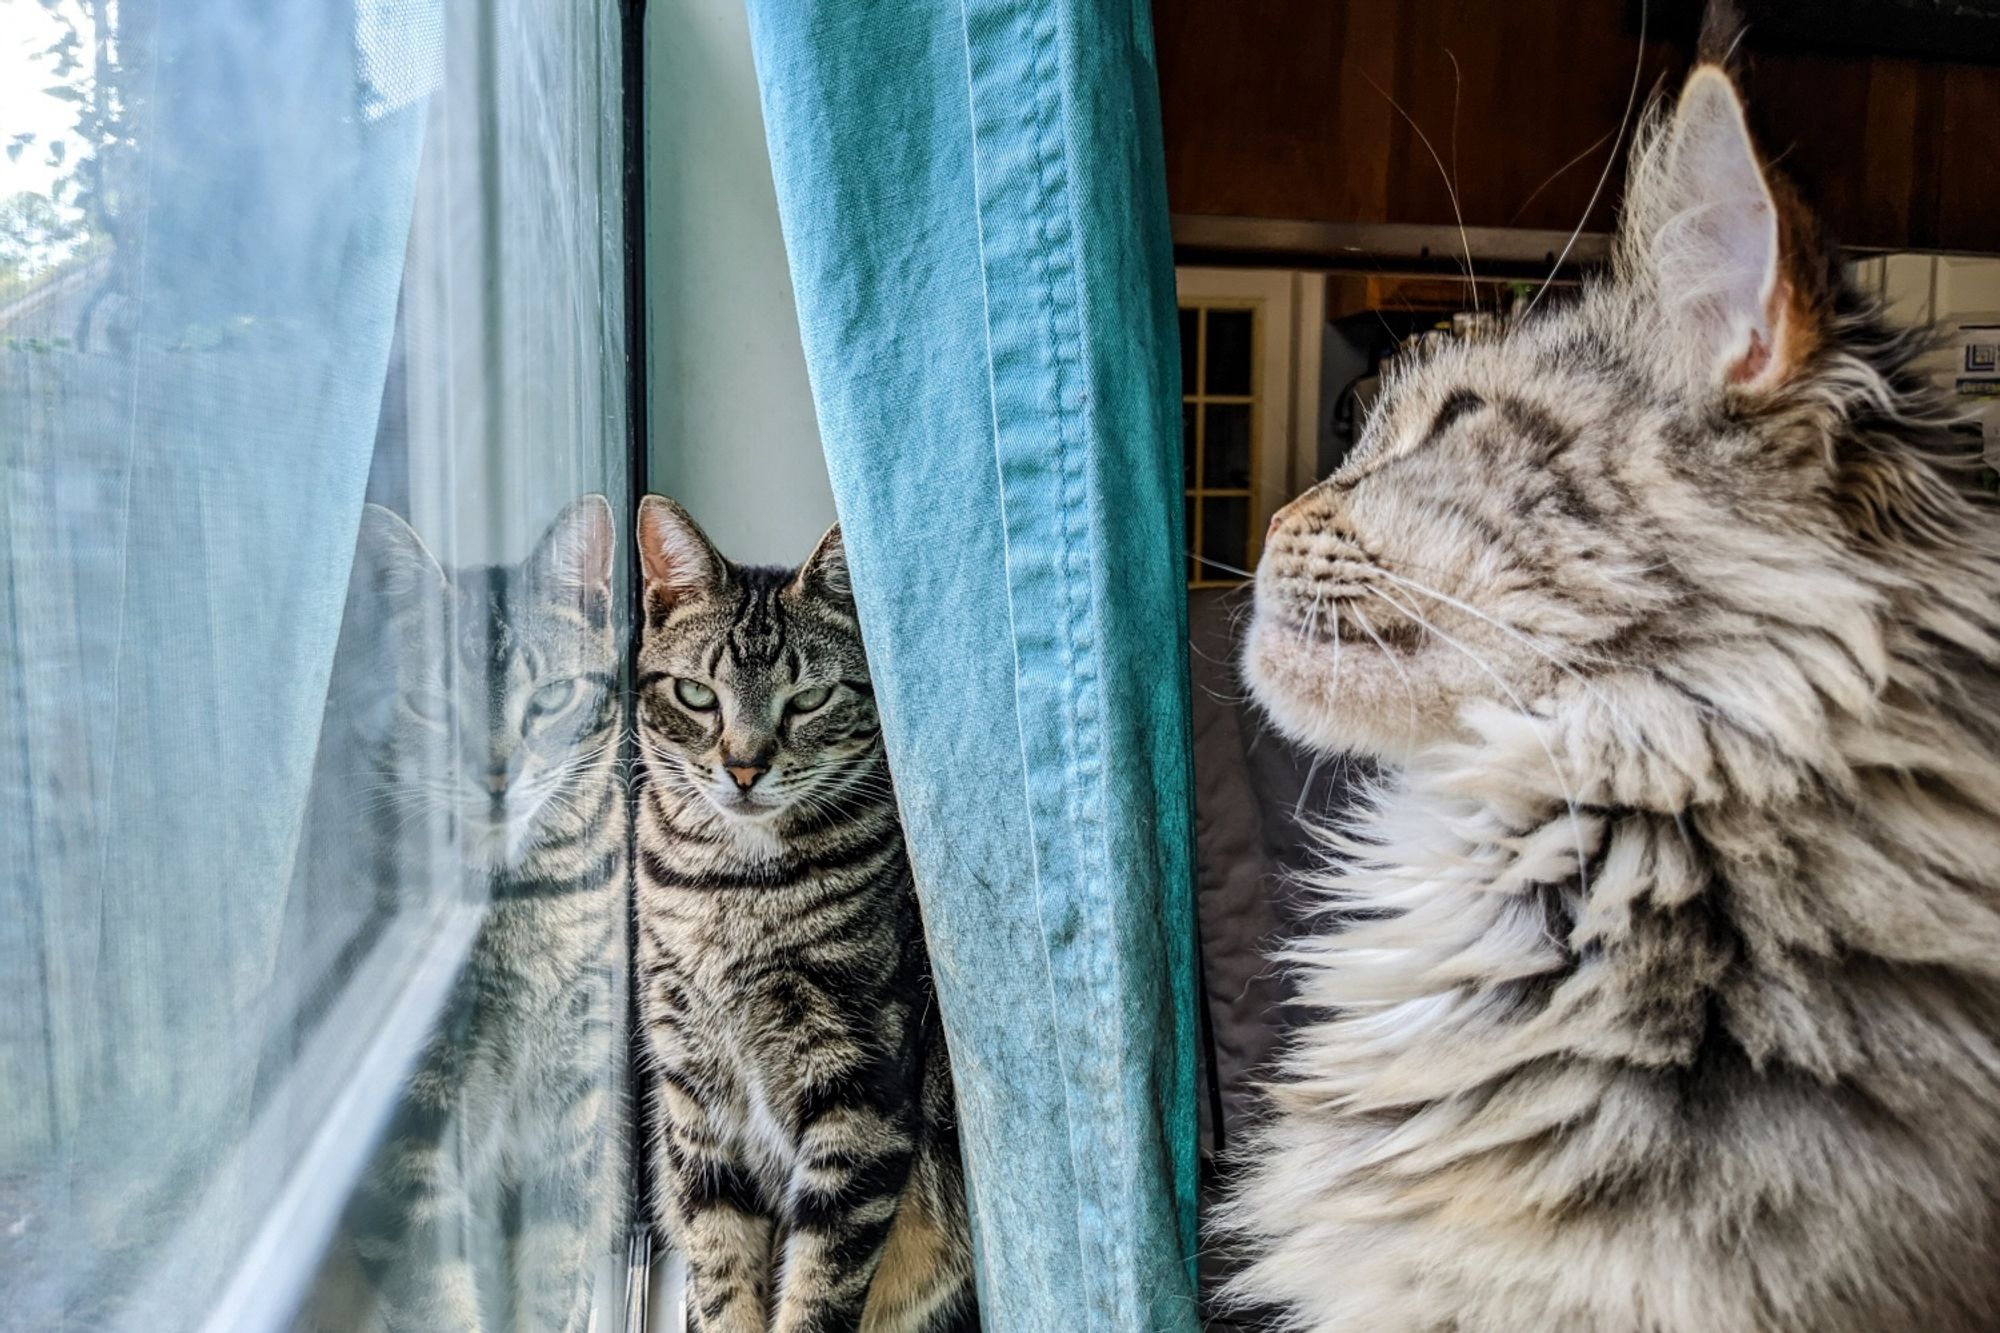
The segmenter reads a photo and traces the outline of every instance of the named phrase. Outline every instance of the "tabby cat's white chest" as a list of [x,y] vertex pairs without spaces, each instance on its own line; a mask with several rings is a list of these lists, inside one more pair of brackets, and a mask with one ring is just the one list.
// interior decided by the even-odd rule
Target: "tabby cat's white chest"
[[739,1068],[746,1113],[738,1123],[738,1138],[745,1155],[757,1165],[759,1175],[769,1184],[775,1184],[780,1192],[790,1183],[798,1158],[798,1141],[774,1111],[772,1091],[755,1061],[748,1061]]

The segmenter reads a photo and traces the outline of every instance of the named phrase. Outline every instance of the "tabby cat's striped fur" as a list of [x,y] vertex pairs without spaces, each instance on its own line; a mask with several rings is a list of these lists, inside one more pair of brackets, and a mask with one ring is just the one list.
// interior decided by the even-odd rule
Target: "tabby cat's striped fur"
[[646,607],[637,686],[642,779],[637,832],[640,1009],[649,1057],[657,1220],[689,1262],[694,1306],[702,1333],[892,1333],[976,1329],[968,1225],[945,1039],[933,997],[918,910],[837,529],[798,571],[732,566],[670,500],[647,496],[639,527]]
[[389,896],[430,884],[437,837],[448,836],[492,900],[438,1027],[344,1222],[344,1249],[363,1279],[321,1293],[307,1322],[345,1333],[367,1328],[403,1333],[571,1333],[587,1326],[593,1271],[610,1244],[624,1182],[615,1005],[623,962],[628,809],[617,756],[622,714],[611,582],[615,526],[605,498],[591,495],[567,508],[523,565],[443,570],[401,518],[371,504],[364,520],[345,643],[373,640],[349,674],[373,698],[344,698],[339,716],[355,733],[340,742],[372,776],[378,800],[374,873]]
[[1613,276],[1496,340],[1454,347],[1394,373],[1351,461],[1278,515],[1261,561],[1246,667],[1256,696],[1285,730],[1325,750],[1365,750],[1399,764],[1321,882],[1354,923],[1298,948],[1304,999],[1324,1016],[1301,1034],[1225,1223],[1252,1259],[1237,1297],[1281,1310],[1284,1327],[1362,1333],[1968,1333],[2000,1327],[2000,513],[1974,497],[1969,454],[1911,361],[1916,347],[1848,288],[1806,215],[1762,168],[1729,75],[1710,63],[1693,72],[1674,112],[1651,119],[1634,160]]

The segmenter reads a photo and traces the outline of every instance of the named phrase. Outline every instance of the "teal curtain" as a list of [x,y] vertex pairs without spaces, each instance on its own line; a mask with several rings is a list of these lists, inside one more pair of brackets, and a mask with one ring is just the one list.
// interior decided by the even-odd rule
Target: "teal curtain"
[[957,5],[815,0],[748,0],[766,121],[808,363],[923,902],[956,1068],[988,1330],[1194,1329],[1195,1057],[1184,576],[1175,309],[1150,22],[1143,0],[967,0]]

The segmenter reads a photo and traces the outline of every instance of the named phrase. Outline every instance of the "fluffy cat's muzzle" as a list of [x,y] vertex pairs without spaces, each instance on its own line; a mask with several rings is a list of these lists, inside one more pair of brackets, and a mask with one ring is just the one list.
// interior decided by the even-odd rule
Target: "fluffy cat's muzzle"
[[1259,623],[1265,632],[1291,636],[1305,643],[1323,645],[1339,642],[1398,652],[1414,651],[1421,643],[1422,627],[1398,607],[1404,600],[1393,591],[1378,587],[1381,581],[1373,576],[1373,563],[1356,545],[1321,532],[1298,532],[1287,526],[1275,530],[1260,562],[1255,592]]

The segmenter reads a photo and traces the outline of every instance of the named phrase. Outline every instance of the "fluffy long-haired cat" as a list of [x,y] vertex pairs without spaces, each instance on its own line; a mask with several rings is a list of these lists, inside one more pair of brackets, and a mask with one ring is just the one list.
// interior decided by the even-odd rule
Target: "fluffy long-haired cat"
[[690,1264],[694,1305],[702,1333],[936,1333],[977,1329],[968,1223],[947,1048],[933,996],[918,910],[837,527],[798,570],[736,566],[724,558],[678,505],[648,495],[639,522],[645,617],[637,684],[642,781],[637,828],[640,1010],[650,1061],[656,1218]]
[[1306,1000],[1324,1016],[1299,1036],[1223,1226],[1251,1259],[1233,1294],[1299,1329],[1476,1333],[1974,1330],[2000,1325],[2000,516],[1979,501],[1942,403],[1911,366],[1916,347],[1843,282],[1811,219],[1755,149],[1732,77],[1705,61],[1637,141],[1613,269],[1574,304],[1396,372],[1350,463],[1276,515],[1259,571],[1245,670],[1259,701],[1289,734],[1327,751],[1365,750],[1396,768],[1340,842],[1323,891],[1353,924],[1296,947]]
[[617,750],[623,719],[612,592],[615,527],[609,502],[593,494],[566,507],[521,564],[444,569],[401,517],[370,504],[362,523],[330,725],[340,729],[330,753],[358,779],[374,813],[365,858],[389,907],[416,915],[434,906],[421,897],[447,868],[433,863],[441,838],[490,902],[461,975],[343,1225],[343,1240],[302,1327],[399,1333],[472,1333],[503,1328],[568,1333],[588,1326],[593,1272],[608,1250],[625,1191],[615,1009],[624,957],[627,806]]

